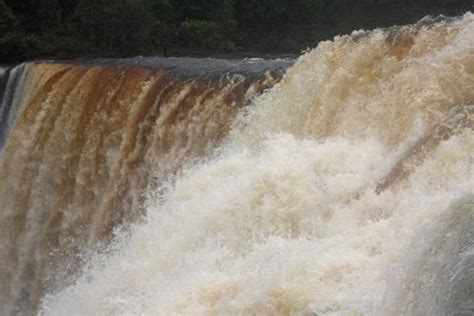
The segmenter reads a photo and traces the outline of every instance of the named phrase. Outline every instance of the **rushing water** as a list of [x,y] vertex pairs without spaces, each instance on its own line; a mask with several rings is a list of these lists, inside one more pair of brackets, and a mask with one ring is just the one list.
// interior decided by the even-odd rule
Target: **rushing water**
[[[0,110],[0,145],[8,139],[0,157],[0,259],[0,305],[4,314],[29,313],[35,310],[46,287],[51,290],[64,283],[66,278],[74,275],[81,263],[81,253],[110,238],[115,227],[131,222],[142,214],[146,187],[152,188],[164,178],[178,171],[181,165],[203,155],[217,145],[228,134],[229,126],[239,109],[255,96],[276,82],[289,61],[265,61],[261,60],[231,61],[184,59],[137,58],[129,60],[96,60],[85,63],[28,63],[5,72],[2,81],[5,87],[3,100]],[[209,74],[202,73],[207,67]]]
[[[186,109],[184,128],[179,128],[181,120],[175,118],[166,125],[163,112],[150,116],[127,113],[121,120],[123,108],[107,108],[115,95],[124,108],[147,95],[142,84],[133,98],[123,91],[118,73],[96,81],[85,73],[78,79],[65,79],[76,67],[60,76],[71,84],[57,89],[44,89],[49,93],[38,102],[30,97],[12,129],[2,157],[0,197],[14,240],[2,239],[2,248],[17,257],[1,262],[11,286],[3,293],[18,309],[25,297],[20,286],[37,283],[23,281],[49,275],[46,295],[37,295],[40,315],[470,315],[474,313],[474,15],[468,14],[458,19],[424,19],[417,24],[338,37],[302,55],[280,81],[236,115],[220,115],[221,99],[206,108],[212,120],[195,121],[199,115]],[[116,152],[100,150],[107,141],[120,142],[105,131],[123,120],[135,127],[134,138],[150,124],[167,127],[166,132],[152,134],[144,150],[135,150],[126,131]],[[49,261],[44,250],[63,251],[56,264],[60,267],[70,238],[85,236],[91,251],[74,252],[82,264],[73,271],[59,269],[55,278],[46,272]],[[193,93],[181,83],[169,97],[170,108],[196,108],[203,93]],[[31,80],[41,90],[63,65],[35,65],[44,69]],[[83,95],[88,88],[96,91],[94,102],[81,102],[81,106],[98,108],[99,103],[118,116],[80,108],[75,95]],[[221,124],[229,126],[223,136],[195,131]],[[154,174],[159,176],[154,186],[140,184],[137,174]],[[93,249],[102,231],[113,231],[113,241]],[[215,151],[183,150],[201,144],[217,144],[221,138],[223,142]],[[54,133],[43,130],[45,121],[54,121]],[[155,96],[165,92],[169,82],[156,86]],[[141,196],[133,190],[148,187],[144,198],[120,198]],[[60,116],[78,107],[86,114]],[[98,177],[112,164],[114,176]],[[40,107],[60,107],[54,112],[31,110]],[[182,167],[176,177],[160,176]],[[143,216],[131,218],[141,207]],[[15,186],[27,185],[27,194]],[[188,155],[207,159],[186,160]],[[51,173],[63,172],[58,181]],[[180,102],[190,95],[195,96],[187,103]],[[56,248],[44,245],[54,239]],[[77,141],[82,149],[76,154]],[[219,95],[226,86],[217,88]]]

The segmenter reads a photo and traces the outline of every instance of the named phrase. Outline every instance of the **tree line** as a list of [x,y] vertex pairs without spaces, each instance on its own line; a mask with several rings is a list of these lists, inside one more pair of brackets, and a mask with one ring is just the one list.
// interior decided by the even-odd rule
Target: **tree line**
[[0,61],[9,62],[27,59],[51,57],[56,58],[93,57],[120,57],[140,55],[162,55],[191,54],[198,52],[246,52],[297,53],[305,48],[315,46],[318,41],[361,28],[367,29],[414,22],[427,14],[459,15],[473,8],[474,0],[0,0]]

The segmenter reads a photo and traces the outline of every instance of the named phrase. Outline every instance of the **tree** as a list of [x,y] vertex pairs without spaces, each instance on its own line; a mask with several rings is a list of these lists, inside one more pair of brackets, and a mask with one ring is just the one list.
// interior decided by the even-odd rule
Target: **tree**
[[166,57],[171,48],[229,51],[246,50],[265,52],[298,52],[303,49],[314,46],[320,40],[329,39],[338,34],[350,33],[353,29],[383,27],[398,24],[414,23],[425,15],[459,15],[474,8],[474,0],[191,0],[0,0],[0,59],[5,60],[20,60],[26,58],[57,57],[61,58],[97,55],[108,57],[118,57],[142,54],[156,54],[161,49]]
[[189,45],[203,48],[212,49],[226,50],[230,51],[235,50],[240,41],[241,34],[236,17],[236,0],[222,0],[218,1],[214,0],[204,1],[200,1],[196,0],[192,1],[188,0],[187,5],[193,4],[190,9],[185,6],[180,9],[184,12],[189,11],[194,12],[182,15],[186,17],[180,24],[180,33],[181,41]]
[[81,0],[77,8],[74,13],[77,28],[81,37],[88,42],[99,52],[105,52],[113,56],[117,56],[128,55],[142,52],[147,50],[150,44],[150,35],[153,25],[153,19],[149,2],[144,0]]
[[26,48],[26,40],[24,35],[21,30],[19,22],[13,14],[10,8],[5,4],[4,0],[0,0],[0,59],[7,61],[11,61],[16,60],[20,58],[24,55]]

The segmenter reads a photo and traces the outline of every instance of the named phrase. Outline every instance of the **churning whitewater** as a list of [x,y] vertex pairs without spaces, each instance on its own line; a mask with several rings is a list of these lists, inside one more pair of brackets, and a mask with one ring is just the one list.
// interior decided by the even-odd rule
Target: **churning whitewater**
[[78,275],[43,296],[39,309],[41,315],[462,315],[474,313],[474,17],[469,13],[458,19],[424,19],[415,25],[368,32],[359,31],[324,43],[300,57],[279,82],[238,114],[224,143],[207,159],[188,162],[182,172],[148,192],[143,219],[121,228],[115,227],[113,242],[87,255],[86,263]]

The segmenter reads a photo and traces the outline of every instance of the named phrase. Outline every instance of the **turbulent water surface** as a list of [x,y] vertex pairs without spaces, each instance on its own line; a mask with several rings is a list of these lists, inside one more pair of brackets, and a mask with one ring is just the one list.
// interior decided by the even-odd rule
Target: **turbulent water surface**
[[131,68],[105,60],[89,66],[39,63],[12,69],[5,86],[16,80],[14,92],[6,88],[0,114],[2,139],[7,140],[0,161],[1,240],[0,303],[9,314],[35,312],[44,315],[472,315],[474,311],[474,15],[468,14],[458,19],[424,19],[415,25],[368,32],[361,31],[326,42],[301,56],[277,84],[278,75],[259,75],[248,72],[254,67],[219,65],[215,76],[204,78],[206,64],[185,78],[178,59],[169,67],[160,66],[156,69],[143,62]]

